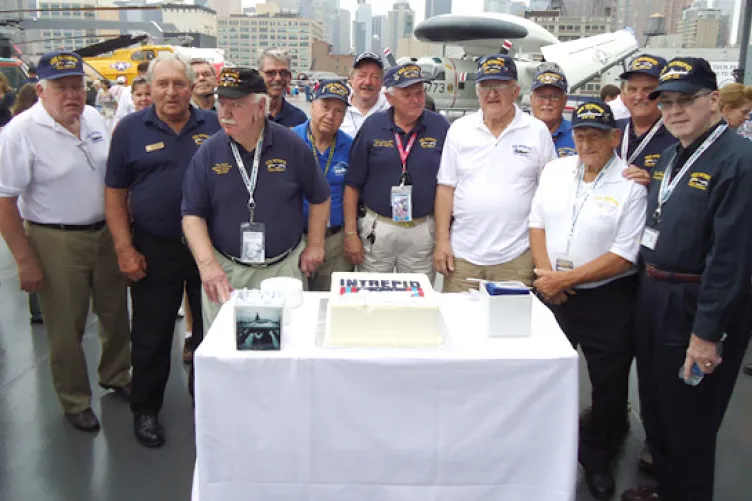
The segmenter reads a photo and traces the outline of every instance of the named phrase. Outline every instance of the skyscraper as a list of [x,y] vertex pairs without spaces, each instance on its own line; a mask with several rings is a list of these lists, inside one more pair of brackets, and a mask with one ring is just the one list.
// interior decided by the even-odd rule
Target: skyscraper
[[435,16],[445,14],[450,14],[452,10],[452,0],[425,0],[425,19]]
[[333,41],[334,51],[335,54],[346,54],[352,52],[351,27],[351,14],[349,10],[345,9],[339,9],[337,23],[335,29],[335,36]]
[[[365,0],[358,0],[358,4],[356,12],[356,19],[355,21],[358,26],[354,30],[356,38],[356,52],[360,53],[366,50],[371,50],[371,42],[373,35],[373,17],[371,5]],[[358,46],[358,42],[360,42],[361,46]]]
[[388,12],[388,21],[389,39],[383,41],[384,48],[389,47],[392,51],[396,53],[398,49],[398,44],[400,39],[408,37],[412,35],[414,24],[414,14],[408,1],[403,0],[393,4],[393,9]]

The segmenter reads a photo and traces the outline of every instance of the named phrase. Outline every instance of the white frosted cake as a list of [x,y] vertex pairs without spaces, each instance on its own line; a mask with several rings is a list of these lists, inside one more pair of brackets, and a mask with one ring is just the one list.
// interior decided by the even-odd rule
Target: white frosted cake
[[337,272],[332,274],[332,282],[327,314],[327,328],[324,340],[325,346],[378,347],[435,347],[442,344],[441,319],[438,296],[425,274],[343,273]]

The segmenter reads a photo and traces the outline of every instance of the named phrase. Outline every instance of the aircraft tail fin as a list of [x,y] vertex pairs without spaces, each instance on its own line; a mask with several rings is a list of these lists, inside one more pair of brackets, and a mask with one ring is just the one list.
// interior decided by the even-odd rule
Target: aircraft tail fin
[[396,60],[389,47],[388,47],[384,49],[384,58],[386,61],[386,63],[385,67],[387,68],[392,67],[397,65],[397,64]]

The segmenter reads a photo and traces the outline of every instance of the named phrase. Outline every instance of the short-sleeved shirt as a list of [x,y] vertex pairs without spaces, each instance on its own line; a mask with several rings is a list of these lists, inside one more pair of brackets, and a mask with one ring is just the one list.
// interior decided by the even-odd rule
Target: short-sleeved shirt
[[[652,172],[661,156],[661,153],[668,147],[677,143],[677,139],[668,132],[664,125],[661,126],[651,140],[633,162],[636,166],[646,170]],[[627,118],[617,121],[617,125],[622,133],[622,142],[617,149],[617,154],[621,155],[622,146],[624,141],[628,141],[627,158],[622,158],[626,163],[629,158],[649,133],[650,129],[638,138],[635,134],[634,127],[630,124],[631,119]],[[625,129],[629,123],[629,135],[625,134]]]
[[[304,198],[313,204],[325,203],[330,194],[328,182],[305,143],[290,130],[267,120],[254,195],[255,213],[254,222],[265,223],[265,255],[269,259],[279,256],[299,242],[304,228],[303,207]],[[183,188],[182,216],[196,216],[206,220],[211,241],[218,251],[234,257],[241,257],[241,225],[249,222],[249,196],[231,149],[231,140],[224,131],[220,131],[203,144],[192,160]],[[240,154],[250,179],[252,174],[254,151],[247,151],[238,144]]]
[[[388,110],[390,106],[383,92],[380,92],[376,104],[364,115],[356,107],[351,104],[349,106],[340,129],[352,137],[356,137],[365,120],[375,113]],[[350,96],[350,103],[352,103],[352,96]]]
[[135,226],[151,235],[162,238],[180,238],[182,234],[180,209],[181,205],[183,181],[191,159],[203,142],[220,129],[216,113],[190,108],[191,117],[178,135],[164,122],[158,118],[154,105],[141,111],[125,116],[114,130],[107,166],[106,185],[113,189],[129,189],[131,212]]
[[685,305],[696,305],[693,333],[706,340],[718,341],[747,298],[752,272],[752,178],[752,144],[732,130],[727,130],[700,156],[677,185],[668,201],[663,205],[659,224],[654,224],[653,215],[657,206],[660,184],[666,170],[671,167],[673,156],[678,155],[677,169],[683,164],[711,132],[712,128],[686,149],[677,144],[664,151],[654,173],[648,196],[646,225],[660,230],[654,249],[640,247],[640,256],[646,262],[662,270],[681,273],[702,274],[702,282],[696,287],[686,287]]
[[616,156],[598,182],[580,184],[580,190],[592,190],[577,213],[569,250],[567,244],[575,210],[577,186],[580,180],[578,170],[579,156],[556,159],[545,166],[533,201],[528,227],[545,230],[546,246],[552,269],[556,269],[556,259],[570,260],[575,268],[582,266],[607,253],[612,253],[634,264],[629,270],[608,279],[578,286],[578,288],[593,288],[622,277],[636,273],[640,238],[643,232],[647,192],[646,188],[623,177],[622,172],[628,166]]
[[269,120],[286,127],[291,128],[299,125],[305,122],[308,118],[305,112],[299,108],[291,104],[285,99],[283,97],[282,105],[280,111],[273,118],[270,114]]
[[571,122],[563,118],[562,121],[556,131],[551,135],[554,142],[556,153],[559,158],[576,155],[575,145],[574,143],[571,126]]
[[101,115],[92,107],[86,105],[80,119],[80,139],[54,120],[40,101],[25,112],[11,120],[0,135],[0,197],[18,197],[20,213],[24,219],[38,223],[80,225],[96,223],[104,220],[104,182],[107,158],[110,142],[110,134]]
[[[353,140],[349,135],[340,130],[336,133],[334,152],[331,153],[331,147],[322,153],[316,149],[316,159],[330,186],[331,198],[329,228],[340,228],[344,225],[343,210],[343,197],[345,176],[348,169],[349,155]],[[314,150],[309,138],[311,122],[307,121],[291,130],[304,141],[313,155]],[[304,226],[307,231],[308,213],[308,204],[305,200],[304,207]],[[331,162],[329,162],[330,153],[332,155]]]
[[393,118],[394,110],[390,109],[375,114],[366,119],[352,146],[346,184],[359,190],[364,203],[368,208],[385,217],[392,218],[391,195],[392,187],[399,186],[402,175],[402,165],[395,134],[399,134],[403,146],[406,150],[413,131],[418,133],[406,163],[407,171],[412,181],[413,218],[421,218],[433,214],[436,186],[436,178],[449,125],[445,118],[437,113],[425,110],[409,134],[396,126]]
[[482,110],[456,120],[448,132],[438,177],[438,184],[454,187],[453,220],[450,236],[453,251],[456,256],[477,265],[494,265],[508,262],[524,253],[529,248],[528,217],[540,174],[547,163],[557,158],[549,129],[543,122],[523,112],[515,105],[515,118],[497,139],[484,123]]

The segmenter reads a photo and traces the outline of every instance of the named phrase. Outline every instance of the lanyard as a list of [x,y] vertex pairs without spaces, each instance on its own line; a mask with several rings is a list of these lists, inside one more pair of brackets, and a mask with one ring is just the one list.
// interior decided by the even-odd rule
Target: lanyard
[[399,134],[395,132],[395,139],[400,157],[402,165],[402,172],[403,178],[407,171],[406,163],[415,141],[417,136],[417,132],[413,132],[411,135],[406,148],[403,147],[402,141]]
[[589,189],[583,189],[584,179],[584,165],[580,162],[576,170],[577,181],[575,199],[573,205],[571,222],[567,240],[566,254],[568,255],[570,250],[571,244],[576,226],[579,216],[587,201],[591,193],[595,191],[609,168],[615,160],[616,156],[612,155],[611,159],[601,170],[596,177]]
[[[327,162],[325,165],[324,173],[325,177],[327,176],[329,171],[335,150],[336,142],[336,132],[335,136],[329,149],[330,150]],[[308,138],[311,143],[312,147],[312,151],[314,156],[314,159],[318,165],[319,162],[318,153],[316,149],[315,142],[314,138],[310,129],[310,127],[307,131]]]
[[662,207],[670,198],[674,190],[678,184],[698,159],[718,138],[727,129],[728,125],[724,123],[716,128],[710,136],[705,139],[705,140],[690,157],[676,176],[673,176],[673,167],[676,160],[676,151],[668,163],[661,182],[659,191],[657,208],[654,212],[653,217],[654,221],[658,223],[661,215]]
[[663,124],[663,120],[661,117],[654,125],[627,160],[627,156],[631,123],[631,120],[627,123],[622,140],[621,149],[621,158],[625,160],[628,166],[633,164],[636,159],[648,145]]
[[254,194],[257,181],[261,152],[263,143],[264,128],[259,132],[259,137],[254,154],[251,176],[249,177],[246,171],[245,166],[235,141],[231,141],[231,149],[242,178],[244,184],[249,194],[248,208],[250,215],[250,223],[254,220],[255,205]]

